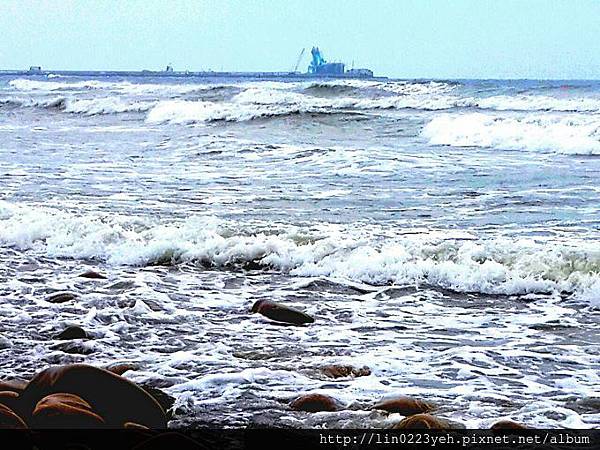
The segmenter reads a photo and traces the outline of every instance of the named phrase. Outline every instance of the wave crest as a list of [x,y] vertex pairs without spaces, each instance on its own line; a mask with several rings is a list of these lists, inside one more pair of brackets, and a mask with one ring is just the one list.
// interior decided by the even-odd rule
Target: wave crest
[[550,114],[518,117],[506,117],[478,113],[453,115],[444,114],[436,117],[427,124],[422,131],[422,135],[427,138],[432,145],[446,145],[458,147],[486,147],[513,150],[538,151],[554,151],[559,153],[589,155],[600,155],[600,117],[579,115],[559,116]]
[[466,240],[441,237],[436,233],[380,239],[366,235],[357,229],[331,229],[315,233],[292,227],[273,229],[266,224],[261,228],[209,218],[192,217],[177,223],[142,222],[130,218],[98,215],[79,216],[48,208],[31,208],[0,202],[0,240],[2,244],[37,251],[54,257],[95,258],[117,265],[173,264],[185,261],[194,261],[213,267],[229,267],[248,264],[272,268],[295,276],[310,277],[328,276],[379,285],[396,284],[424,284],[458,291],[508,295],[533,293],[574,292],[581,297],[597,291],[600,281],[600,245],[596,242],[584,241],[540,243],[532,240],[503,238]]

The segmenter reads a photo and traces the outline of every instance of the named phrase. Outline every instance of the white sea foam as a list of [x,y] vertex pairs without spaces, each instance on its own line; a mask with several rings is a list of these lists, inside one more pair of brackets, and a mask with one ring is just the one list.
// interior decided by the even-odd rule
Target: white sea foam
[[97,80],[88,80],[73,82],[47,81],[33,80],[20,78],[20,79],[11,80],[8,84],[15,89],[21,91],[47,91],[70,90],[95,89],[102,89],[114,85],[114,83],[104,82]]
[[[9,82],[10,86],[17,91],[31,93],[106,91],[133,96],[155,96],[155,100],[234,86],[245,90],[231,103],[235,104],[278,105],[282,107],[275,114],[284,114],[294,112],[310,112],[316,109],[321,113],[325,109],[334,110],[344,108],[369,109],[394,108],[398,109],[409,108],[431,110],[439,110],[457,108],[473,108],[504,111],[565,111],[600,112],[600,97],[553,97],[545,95],[499,95],[487,97],[464,97],[457,94],[458,84],[442,82],[413,82],[403,81],[385,82],[366,80],[333,80],[316,83],[312,82],[293,82],[253,81],[235,84],[221,83],[132,83],[128,81],[73,80],[55,81],[44,81],[19,78]],[[370,90],[371,94],[365,96],[359,93],[344,97],[338,96],[323,98],[304,93],[299,88],[319,87],[346,87],[358,90]],[[233,113],[217,113],[216,116],[225,115],[231,120],[236,120]],[[389,95],[373,96],[373,91],[380,91]],[[226,110],[234,106],[228,102],[221,105]],[[241,120],[247,120],[248,114],[244,113]],[[261,117],[266,114],[259,113],[257,117]]]
[[390,109],[412,108],[434,110],[451,108],[456,99],[439,97],[384,97],[375,99],[346,97],[336,98],[319,98],[298,93],[278,90],[268,90],[257,88],[251,88],[235,96],[231,102],[218,102],[177,100],[161,101],[150,111],[147,117],[148,122],[155,123],[178,123],[207,122],[219,120],[234,121],[243,121],[266,117],[281,116],[300,113],[335,113],[354,110]]
[[0,100],[0,104],[32,108],[44,108],[62,110],[66,112],[87,115],[110,114],[130,112],[142,112],[150,109],[157,103],[153,101],[144,101],[128,100],[118,96],[98,97],[79,99],[73,97],[61,96],[57,96],[47,97],[45,96],[40,98],[30,97],[11,97]]
[[157,103],[152,101],[130,101],[124,100],[118,97],[100,97],[102,98],[82,99],[74,100],[70,99],[66,100],[64,110],[70,113],[75,113],[88,115],[109,114],[131,112],[139,112],[148,111]]
[[453,115],[445,114],[436,117],[423,128],[422,135],[430,140],[430,144],[463,147],[490,147],[503,149],[541,151],[554,151],[560,153],[590,155],[600,154],[600,116],[578,115],[573,114],[563,115],[542,114],[522,116],[499,116],[488,114],[472,113]]
[[594,97],[559,97],[559,98],[541,95],[520,95],[516,96],[500,95],[483,98],[475,98],[465,99],[461,104],[465,106],[502,111],[508,110],[521,111],[543,111],[586,112],[600,112],[600,98]]
[[9,85],[16,90],[24,92],[89,91],[97,91],[101,90],[131,95],[149,95],[153,94],[158,95],[182,94],[205,91],[220,88],[234,86],[229,84],[214,84],[208,83],[204,84],[192,83],[175,84],[163,83],[133,83],[126,81],[107,81],[93,80],[71,81],[44,81],[25,79],[10,80]]
[[191,218],[180,223],[143,223],[125,217],[77,216],[53,209],[31,208],[1,202],[0,207],[0,243],[25,249],[31,248],[53,257],[94,258],[118,265],[139,265],[196,261],[219,267],[254,262],[298,276],[329,276],[380,285],[391,283],[425,284],[467,292],[510,294],[545,293],[560,291],[593,292],[597,291],[600,269],[600,244],[584,241],[567,244],[561,242],[541,244],[531,240],[498,239],[467,241],[440,238],[439,234],[393,237],[382,240],[348,229],[318,238],[295,228],[274,233],[251,226],[244,227],[210,218]]

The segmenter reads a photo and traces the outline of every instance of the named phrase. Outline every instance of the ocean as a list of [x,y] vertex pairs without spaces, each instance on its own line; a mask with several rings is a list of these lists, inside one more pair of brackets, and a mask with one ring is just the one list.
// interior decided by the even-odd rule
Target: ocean
[[[172,426],[386,427],[401,419],[370,408],[381,399],[400,393],[435,403],[440,416],[476,429],[507,418],[537,427],[600,428],[600,81],[274,80],[138,77],[14,76],[0,75],[0,376],[27,378],[48,365],[82,362],[98,365],[128,361],[137,367],[124,374],[130,380],[159,388],[176,399]],[[258,299],[270,299],[302,310],[315,318],[315,323],[300,327],[278,325],[249,310]],[[342,405],[339,412],[312,414],[292,411],[287,404],[299,395],[312,391],[333,396]],[[370,376],[330,379],[321,369],[332,364],[369,367]],[[56,335],[71,324],[85,328],[89,340],[57,341]],[[76,297],[63,303],[48,302],[49,296],[66,291]],[[106,280],[78,277],[88,269],[106,275]]]

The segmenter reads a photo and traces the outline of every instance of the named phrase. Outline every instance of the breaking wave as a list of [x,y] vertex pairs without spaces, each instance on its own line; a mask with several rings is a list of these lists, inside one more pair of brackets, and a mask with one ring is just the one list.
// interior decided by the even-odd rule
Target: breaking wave
[[592,241],[574,241],[567,243],[542,242],[526,239],[471,239],[445,238],[435,233],[380,239],[367,235],[361,228],[325,228],[321,231],[308,231],[294,227],[270,228],[269,224],[246,226],[204,217],[192,217],[180,222],[160,223],[112,215],[77,215],[50,208],[32,208],[0,201],[0,243],[42,253],[48,256],[102,260],[114,265],[134,265],[173,264],[192,261],[208,266],[225,268],[252,264],[303,277],[334,277],[377,285],[397,284],[426,285],[459,291],[507,295],[562,292],[575,293],[577,297],[597,304],[600,285],[600,243]]
[[425,96],[420,97],[408,96],[392,96],[377,98],[345,97],[321,97],[306,95],[297,92],[281,90],[258,88],[249,88],[233,97],[230,102],[215,102],[182,100],[160,101],[148,114],[147,120],[152,123],[178,123],[207,122],[219,120],[234,121],[243,121],[266,117],[281,116],[302,113],[321,113],[321,114],[382,109],[402,109],[409,108],[416,109],[435,110],[451,108],[455,106],[456,99],[452,98]]
[[600,112],[600,98],[586,98],[582,97],[558,98],[541,95],[527,95],[515,96],[500,95],[484,98],[470,98],[464,102],[464,107],[469,107],[501,111],[548,111],[571,112]]
[[471,114],[451,115],[445,114],[436,117],[427,124],[421,132],[433,145],[446,145],[458,147],[487,147],[512,150],[539,151],[551,151],[568,154],[593,155],[600,155],[600,116],[568,115],[531,115],[519,117],[507,117],[476,113]]
[[17,91],[34,93],[37,92],[49,92],[64,91],[68,92],[81,91],[108,91],[121,94],[134,95],[176,95],[198,93],[215,90],[233,88],[236,86],[229,84],[213,84],[209,83],[203,84],[172,84],[150,83],[132,83],[128,81],[107,81],[93,80],[71,81],[44,81],[25,79],[17,79],[11,80],[8,84]]
[[[337,80],[314,82],[300,82],[250,81],[242,83],[132,83],[128,81],[84,80],[35,80],[20,78],[8,82],[14,96],[0,101],[4,105],[61,109],[67,112],[93,115],[138,111],[150,111],[147,118],[152,123],[174,123],[207,122],[216,120],[239,121],[301,113],[337,113],[341,111],[396,110],[411,109],[429,111],[459,110],[545,112],[575,112],[600,113],[600,97],[555,97],[533,94],[475,97],[460,89],[460,83],[433,81],[397,81]],[[53,104],[57,95],[63,98],[62,104]]]
[[90,115],[113,114],[129,112],[139,112],[148,111],[157,103],[153,101],[130,101],[117,97],[100,97],[85,99],[77,99],[61,96],[59,97],[31,98],[12,98],[0,99],[0,105],[12,107],[21,107],[34,108],[53,109],[76,114]]

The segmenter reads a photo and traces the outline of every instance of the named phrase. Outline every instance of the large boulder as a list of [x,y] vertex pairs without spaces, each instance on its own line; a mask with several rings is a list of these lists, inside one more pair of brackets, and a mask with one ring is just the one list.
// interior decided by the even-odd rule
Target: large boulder
[[107,427],[114,428],[120,428],[127,422],[133,422],[152,428],[166,428],[167,421],[164,410],[154,398],[140,387],[122,377],[104,369],[83,364],[51,367],[39,373],[30,381],[20,397],[21,408],[27,419],[31,417],[39,401],[52,394],[65,393],[76,395],[89,404],[94,412],[103,418]]

